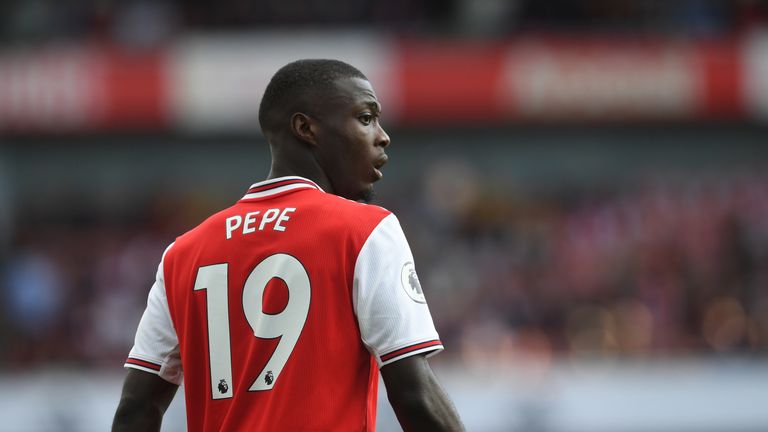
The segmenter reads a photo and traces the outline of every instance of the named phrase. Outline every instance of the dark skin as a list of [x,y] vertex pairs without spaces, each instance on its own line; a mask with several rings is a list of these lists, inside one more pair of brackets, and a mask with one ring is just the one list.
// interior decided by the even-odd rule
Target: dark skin
[[380,370],[387,391],[388,399],[402,427],[405,432],[418,431],[465,431],[464,427],[452,402],[440,385],[429,365],[427,359],[422,355],[415,355],[384,366]]
[[112,432],[147,431],[160,431],[161,424],[163,416],[177,391],[178,386],[163,379],[156,375],[134,369],[129,369],[125,379],[121,397],[113,422]]
[[290,115],[287,129],[266,132],[272,154],[272,164],[268,178],[296,175],[314,180],[324,191],[352,200],[367,201],[373,191],[373,184],[383,176],[379,170],[387,161],[385,149],[391,141],[379,122],[381,107],[369,82],[358,78],[337,80],[334,94],[310,96],[315,101],[314,113],[295,112]]
[[[286,127],[282,130],[265,132],[272,154],[272,164],[268,179],[286,176],[301,176],[314,181],[325,191],[353,200],[370,201],[374,183],[382,177],[380,169],[388,160],[384,150],[391,141],[379,122],[381,107],[369,82],[359,78],[344,78],[336,81],[333,94],[315,97],[314,113],[296,112],[286,114]],[[381,374],[387,389],[388,398],[404,431],[464,431],[463,427],[455,408],[433,373],[424,355],[415,355],[381,367]],[[120,402],[111,431],[159,431],[162,418],[178,387],[153,374],[130,368],[126,377]]]

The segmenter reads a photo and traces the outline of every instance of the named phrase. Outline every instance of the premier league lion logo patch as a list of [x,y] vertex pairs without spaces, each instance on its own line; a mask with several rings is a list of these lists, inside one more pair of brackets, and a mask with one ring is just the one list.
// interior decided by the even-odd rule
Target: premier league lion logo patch
[[218,384],[218,389],[220,393],[225,394],[228,390],[229,388],[227,383],[225,379],[221,379],[219,383]]
[[407,262],[403,267],[401,273],[401,280],[402,286],[409,297],[416,302],[421,303],[426,303],[425,297],[416,273],[414,264],[411,262]]

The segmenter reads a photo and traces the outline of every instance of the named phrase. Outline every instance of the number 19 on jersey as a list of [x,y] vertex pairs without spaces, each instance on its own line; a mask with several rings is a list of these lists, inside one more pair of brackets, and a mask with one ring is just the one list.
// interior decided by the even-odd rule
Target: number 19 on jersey
[[[245,316],[256,337],[264,339],[280,338],[279,344],[263,369],[248,390],[253,391],[271,390],[277,381],[297,342],[305,324],[309,311],[311,292],[309,277],[303,265],[295,257],[285,254],[274,254],[261,261],[251,272],[246,280],[242,290],[242,305]],[[230,340],[228,286],[228,263],[223,263],[199,267],[193,290],[206,290],[209,362],[212,398],[217,399],[231,398],[235,389],[233,388]],[[262,308],[265,289],[272,278],[281,278],[288,288],[288,303],[282,311],[276,314],[265,313]]]

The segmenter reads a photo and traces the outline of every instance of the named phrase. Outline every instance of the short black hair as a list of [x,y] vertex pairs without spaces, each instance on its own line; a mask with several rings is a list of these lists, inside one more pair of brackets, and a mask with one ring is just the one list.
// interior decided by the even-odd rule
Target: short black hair
[[303,59],[288,64],[279,69],[271,79],[266,89],[259,108],[259,122],[263,132],[274,132],[288,125],[288,119],[283,116],[299,111],[305,112],[310,111],[310,107],[306,105],[317,97],[320,92],[330,89],[336,80],[346,78],[359,78],[367,80],[366,76],[356,68],[339,60],[323,59]]

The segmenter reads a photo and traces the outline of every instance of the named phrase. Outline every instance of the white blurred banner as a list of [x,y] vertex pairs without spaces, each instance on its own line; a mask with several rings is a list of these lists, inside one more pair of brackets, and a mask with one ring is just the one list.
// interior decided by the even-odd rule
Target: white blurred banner
[[497,40],[447,40],[412,37],[406,38],[367,32],[206,34],[185,36],[164,48],[138,52],[90,44],[52,46],[0,51],[0,131],[69,132],[136,129],[200,132],[250,132],[258,130],[258,107],[263,91],[274,72],[286,63],[301,58],[338,58],[356,66],[370,78],[384,107],[386,125],[397,124],[427,126],[462,124],[501,125],[508,123],[545,122],[768,120],[768,30],[748,35],[715,40],[682,40],[660,37],[651,39],[619,37],[608,40],[588,37],[562,38],[531,35]]
[[376,85],[377,95],[386,109],[393,109],[396,102],[392,89],[397,88],[397,76],[391,47],[387,40],[368,33],[288,34],[275,34],[189,37],[183,40],[169,53],[167,66],[171,112],[178,127],[187,130],[258,130],[258,108],[265,88],[270,79],[279,68],[296,59],[310,58],[336,59],[348,62],[362,71]]
[[[493,366],[485,365],[476,368],[436,367],[436,372],[455,402],[469,430],[476,432],[750,432],[765,431],[768,419],[765,403],[768,399],[768,366],[765,362],[740,360],[644,362],[640,361],[626,362],[602,360],[593,362],[558,363],[551,367],[541,364],[528,367]],[[52,371],[45,373],[0,376],[0,432],[84,432],[108,430],[119,397],[122,375],[78,372]],[[169,432],[186,430],[183,397],[179,391],[166,416],[163,431]],[[385,432],[400,430],[382,390],[379,399],[378,429]]]

